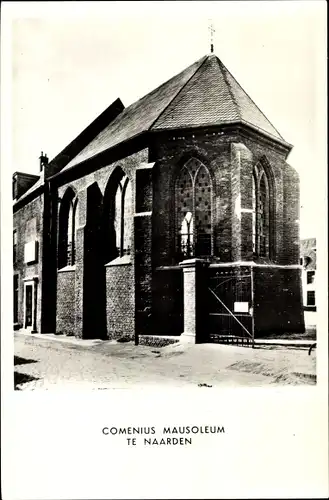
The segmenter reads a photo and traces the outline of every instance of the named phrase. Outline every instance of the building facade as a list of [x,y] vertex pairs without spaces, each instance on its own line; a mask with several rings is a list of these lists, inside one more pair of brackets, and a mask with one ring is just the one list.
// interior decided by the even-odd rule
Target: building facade
[[[117,338],[123,335],[145,334],[180,335],[190,341],[206,341],[217,335],[261,335],[267,333],[304,331],[302,299],[299,230],[299,177],[286,160],[292,146],[285,141],[215,55],[204,57],[126,109],[118,99],[63,151],[43,168],[43,172],[30,189],[14,201],[14,225],[18,255],[30,241],[38,241],[38,261],[17,260],[15,268],[17,313],[15,318],[20,326],[31,327],[27,317],[31,308],[35,318],[33,329],[42,332],[54,332],[86,338]],[[28,288],[31,278],[37,284],[32,291]]]
[[302,266],[302,277],[303,299],[305,322],[306,326],[316,326],[317,323],[316,318],[316,238],[301,239],[301,253],[300,262]]

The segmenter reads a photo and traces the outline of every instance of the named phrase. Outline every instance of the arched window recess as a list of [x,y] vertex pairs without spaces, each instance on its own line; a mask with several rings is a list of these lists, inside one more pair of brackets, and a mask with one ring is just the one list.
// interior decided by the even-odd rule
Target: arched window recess
[[72,188],[68,188],[62,199],[59,214],[59,227],[58,250],[58,268],[60,269],[68,266],[72,266],[75,264],[76,250],[76,224],[78,199]]
[[105,233],[104,237],[105,247],[106,263],[110,262],[119,257],[129,256],[131,252],[131,248],[133,224],[133,208],[132,189],[131,182],[119,166],[110,177],[105,193],[104,202],[105,200],[104,221],[104,229]]
[[203,257],[210,257],[213,253],[213,232],[212,209],[212,181],[208,170],[202,162],[195,158],[191,158],[182,167],[176,179],[175,186],[175,207],[176,229],[176,247],[178,258]]
[[255,258],[262,258],[269,259],[273,258],[274,250],[274,196],[272,180],[261,162],[255,166],[253,173],[252,186],[252,206],[253,210],[252,217],[252,235],[253,253]]

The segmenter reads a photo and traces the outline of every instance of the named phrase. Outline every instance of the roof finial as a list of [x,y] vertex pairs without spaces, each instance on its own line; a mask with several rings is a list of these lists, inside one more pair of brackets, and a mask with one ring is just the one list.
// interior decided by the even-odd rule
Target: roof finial
[[214,51],[214,43],[213,36],[215,32],[215,29],[213,24],[212,19],[209,19],[209,29],[208,27],[210,34],[210,49],[212,54]]

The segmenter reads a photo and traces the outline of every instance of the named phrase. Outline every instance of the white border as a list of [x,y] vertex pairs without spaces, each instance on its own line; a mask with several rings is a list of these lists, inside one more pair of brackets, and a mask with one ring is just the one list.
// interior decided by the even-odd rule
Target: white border
[[[11,34],[10,17],[15,16],[33,17],[36,12],[47,17],[62,17],[64,5],[68,15],[74,18],[86,17],[95,12],[93,4],[87,2],[57,3],[3,3],[2,7],[1,46],[2,83],[1,108],[1,266],[2,288],[1,300],[2,390],[2,492],[4,500],[20,499],[109,498],[255,498],[326,497],[328,493],[327,366],[328,339],[327,316],[327,212],[326,163],[319,184],[319,216],[317,233],[319,286],[318,386],[310,388],[245,389],[170,391],[160,388],[131,391],[96,392],[87,395],[76,390],[57,393],[12,393],[12,281],[11,258],[12,254],[11,185],[11,77],[8,64],[11,58]],[[213,425],[214,422],[225,425],[228,431],[221,440],[198,440],[191,449],[129,449],[119,441],[104,439],[100,431],[104,425]],[[326,117],[323,112],[315,125],[318,145],[326,158]],[[326,108],[326,68],[323,60],[323,75],[318,80],[317,109],[321,112]],[[156,1],[147,6],[155,16],[158,6]],[[177,2],[175,8],[186,8],[186,3]],[[141,10],[141,3],[126,8]],[[267,2],[259,2],[260,13]],[[289,2],[301,5],[308,2]],[[196,8],[190,2],[189,9]]]

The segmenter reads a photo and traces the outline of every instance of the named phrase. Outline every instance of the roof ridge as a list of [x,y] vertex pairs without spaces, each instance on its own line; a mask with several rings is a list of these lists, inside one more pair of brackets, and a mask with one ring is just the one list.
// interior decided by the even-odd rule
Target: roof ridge
[[223,78],[225,81],[228,91],[231,96],[232,100],[237,108],[238,116],[242,121],[242,116],[241,109],[235,96],[227,79],[227,77],[225,73],[225,71],[223,71],[222,66],[225,68],[225,67],[221,60],[216,55],[216,60]]
[[208,56],[204,56],[199,60],[203,62],[201,62],[191,76],[181,87],[178,91],[173,97],[170,101],[159,114],[149,127],[148,130],[151,130],[159,119],[178,96],[181,92],[196,74],[201,68],[202,67],[209,56],[207,55]]
[[200,61],[196,61],[184,69],[180,71],[175,75],[171,77],[167,80],[141,97],[136,99],[136,100],[131,103],[126,107],[124,109],[121,113],[129,112],[131,108],[155,93],[175,79],[190,68],[190,67],[199,62],[202,65],[204,61],[201,60],[207,57],[203,55],[203,57],[198,60]]
[[236,78],[233,75],[219,58],[217,58],[224,69],[232,78],[245,95],[247,96],[257,109],[273,128],[282,140],[284,140],[284,139],[280,133],[273,124],[259,107],[246,91],[240,84]]
[[[204,56],[199,59],[199,61],[196,61],[186,68],[180,71],[175,75],[169,78],[164,82],[160,84],[159,85],[148,92],[141,97],[138,98],[126,106],[121,112],[113,121],[114,122],[120,117],[130,112],[132,108],[133,108],[138,104],[145,100],[150,96],[157,92],[163,87],[167,85],[176,78],[183,73],[189,68],[195,64],[199,63],[198,62],[202,65],[204,61],[201,60],[205,58],[208,56]],[[104,131],[102,130],[99,132],[101,133]],[[196,71],[199,69],[197,67]]]

